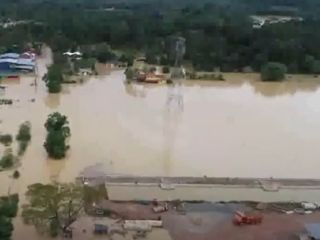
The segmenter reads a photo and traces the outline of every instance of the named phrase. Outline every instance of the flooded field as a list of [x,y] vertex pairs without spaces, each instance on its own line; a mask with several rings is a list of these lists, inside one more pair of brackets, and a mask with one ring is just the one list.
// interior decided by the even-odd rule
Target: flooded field
[[[124,84],[124,76],[122,71],[115,71],[106,76],[93,77],[82,84],[65,86],[62,94],[52,95],[48,94],[41,77],[46,71],[46,65],[50,64],[50,51],[46,51],[43,57],[38,59],[39,76],[35,78],[31,76],[3,82],[2,85],[7,87],[5,93],[1,93],[1,98],[11,98],[16,101],[10,106],[0,106],[0,132],[15,135],[20,124],[29,120],[32,125],[32,141],[21,161],[19,169],[21,176],[18,181],[11,178],[12,171],[0,172],[0,195],[10,192],[18,192],[23,203],[23,195],[28,185],[37,182],[47,182],[51,180],[73,181],[85,167],[99,166],[99,170],[109,174],[139,175],[146,176],[192,176],[237,177],[319,178],[320,134],[320,80],[311,76],[295,76],[283,83],[264,83],[257,81],[259,75],[251,74],[225,74],[226,82],[193,81],[185,81],[178,87],[169,86]],[[46,133],[44,126],[48,114],[57,111],[68,116],[72,134],[70,141],[71,148],[66,159],[61,161],[55,161],[47,158],[43,145]],[[16,219],[14,239],[21,239],[27,231],[34,232],[32,228],[23,228],[20,219]],[[114,190],[115,198],[125,198],[121,192]]]
[[[125,85],[123,72],[117,71],[105,76],[93,78],[80,85],[66,85],[62,93],[57,95],[48,94],[40,76],[35,82],[35,77],[25,77],[19,80],[11,80],[3,83],[7,88],[3,97],[18,100],[11,106],[0,106],[0,131],[15,135],[20,124],[25,121],[30,121],[32,125],[32,142],[21,162],[21,179],[13,184],[16,191],[24,190],[28,184],[56,179],[63,181],[71,181],[86,167],[98,164],[103,167],[104,172],[112,174],[146,175],[153,176],[182,176],[247,177],[318,178],[320,130],[320,80],[312,77],[297,76],[284,83],[264,83],[256,81],[257,75],[246,75],[228,74],[226,82],[185,81],[180,87],[161,86]],[[66,159],[61,162],[48,159],[43,147],[46,132],[43,126],[48,114],[58,111],[68,116],[72,133],[70,141],[71,148]],[[8,184],[12,182],[6,171],[0,174],[1,182],[1,190],[6,193]],[[44,74],[49,60],[41,57],[38,61],[40,75]]]

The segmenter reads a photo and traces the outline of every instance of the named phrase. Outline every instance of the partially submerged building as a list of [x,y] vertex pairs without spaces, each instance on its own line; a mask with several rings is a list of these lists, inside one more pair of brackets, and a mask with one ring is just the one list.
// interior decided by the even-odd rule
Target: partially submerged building
[[93,74],[93,72],[91,68],[80,68],[79,71],[79,75],[84,76],[89,76]]
[[111,60],[106,63],[106,67],[112,69],[123,69],[127,67],[127,63],[116,60]]
[[20,55],[16,53],[7,53],[0,55],[0,59],[18,59]]
[[33,72],[35,68],[35,55],[27,53],[20,54],[14,53],[8,53],[0,55],[0,76],[16,76],[21,72]]
[[69,51],[65,52],[64,51],[63,55],[68,57],[72,59],[75,59],[80,60],[82,57],[82,53],[78,51],[73,52]]

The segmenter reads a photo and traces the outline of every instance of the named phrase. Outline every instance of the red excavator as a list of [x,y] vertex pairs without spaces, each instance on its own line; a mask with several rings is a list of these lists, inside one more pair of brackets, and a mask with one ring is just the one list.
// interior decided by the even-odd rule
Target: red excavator
[[259,214],[253,215],[248,215],[242,212],[238,211],[236,211],[236,212],[233,219],[233,223],[238,226],[245,225],[254,225],[261,224],[262,220],[262,215],[257,215]]

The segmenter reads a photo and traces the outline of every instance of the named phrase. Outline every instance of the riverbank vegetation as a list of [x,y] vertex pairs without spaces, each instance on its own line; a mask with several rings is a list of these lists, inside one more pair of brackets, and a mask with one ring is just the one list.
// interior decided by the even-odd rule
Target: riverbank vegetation
[[66,139],[70,137],[71,133],[70,132],[69,123],[66,116],[60,114],[60,113],[56,112],[54,113],[49,115],[47,120],[45,124],[45,128],[47,129],[47,136],[44,145],[49,157],[51,157],[55,159],[60,159],[64,158],[69,147],[66,142]]
[[13,218],[16,217],[18,209],[18,204],[19,200],[18,195],[11,195],[7,197],[0,197],[0,239],[3,240],[11,240],[11,235],[14,228],[12,221]]
[[220,81],[224,81],[225,79],[223,75],[224,74],[218,73],[199,73],[194,71],[187,74],[188,79],[193,80],[205,80]]
[[[196,71],[212,71],[217,67],[223,72],[241,72],[248,66],[258,73],[267,62],[277,62],[285,64],[289,73],[304,73],[317,74],[320,70],[320,52],[317,43],[320,38],[318,27],[320,23],[320,8],[317,0],[296,1],[292,2],[271,0],[270,1],[246,0],[188,1],[176,1],[163,0],[160,5],[157,1],[144,1],[146,0],[120,2],[96,0],[88,1],[81,0],[73,1],[22,1],[18,3],[11,1],[4,1],[0,3],[0,7],[3,13],[1,18],[12,18],[34,20],[23,25],[0,29],[0,46],[22,45],[28,42],[40,41],[48,43],[56,53],[98,44],[105,44],[116,50],[124,53],[123,58],[134,52],[138,55],[144,55],[148,63],[155,63],[168,66],[174,62],[167,53],[172,46],[171,36],[178,35],[183,36],[186,40],[186,51],[185,60],[192,64]],[[250,15],[282,15],[291,16],[304,21],[296,21],[278,22],[274,24],[266,24],[257,30]],[[114,56],[108,49],[95,57],[102,62],[123,56]],[[58,81],[53,81],[50,88],[56,93],[59,89]],[[106,8],[113,9],[105,12]]]
[[272,62],[268,63],[262,67],[261,74],[261,79],[264,81],[279,81],[285,79],[285,75],[287,71],[287,69],[285,65],[280,63]]

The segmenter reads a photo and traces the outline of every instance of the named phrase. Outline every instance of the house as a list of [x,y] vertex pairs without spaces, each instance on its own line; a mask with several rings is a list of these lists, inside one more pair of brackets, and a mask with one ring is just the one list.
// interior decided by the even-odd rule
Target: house
[[33,60],[31,59],[29,59],[19,58],[15,64],[13,66],[15,69],[20,70],[30,71],[34,71],[35,68],[35,64]]
[[79,75],[83,76],[87,76],[92,75],[92,69],[88,68],[80,68],[79,71]]
[[0,55],[0,59],[18,59],[20,55],[16,53],[7,53]]
[[106,64],[106,67],[108,68],[115,69],[113,68],[118,68],[122,69],[120,68],[125,68],[127,67],[127,63],[121,62],[117,60],[110,60],[112,61],[108,61]]
[[15,55],[5,55],[5,56],[9,56],[9,58],[1,58],[0,56],[0,73],[3,75],[8,75],[8,73],[12,74],[13,73],[17,74],[18,71],[34,71],[35,67],[35,62],[31,59],[17,58],[13,58],[11,57],[15,57]]
[[34,61],[35,61],[35,59],[36,55],[34,53],[30,52],[25,52],[23,53],[22,53],[19,57],[23,59],[30,59]]
[[82,57],[82,53],[81,53],[78,51],[73,52],[69,51],[67,52],[65,52],[62,54],[71,58],[75,58],[78,59]]

